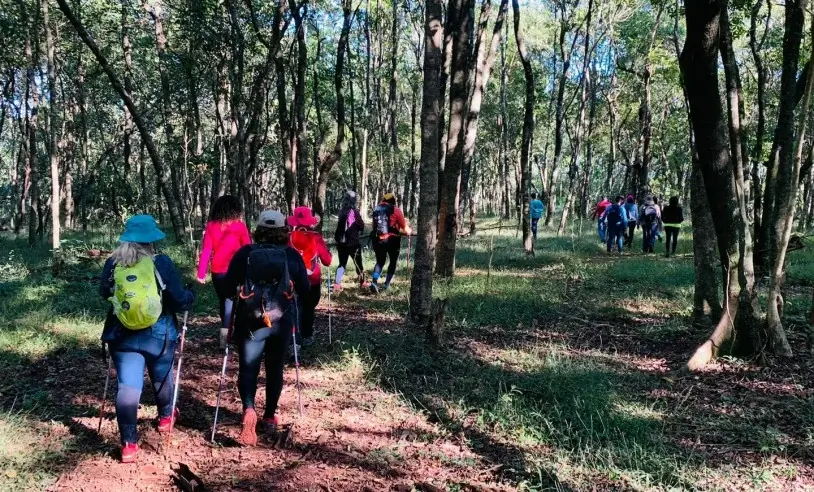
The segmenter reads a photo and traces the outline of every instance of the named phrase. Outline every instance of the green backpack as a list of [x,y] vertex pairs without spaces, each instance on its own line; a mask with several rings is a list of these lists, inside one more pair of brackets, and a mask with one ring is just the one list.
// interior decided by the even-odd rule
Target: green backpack
[[113,306],[113,311],[124,327],[131,330],[140,330],[151,326],[157,322],[162,313],[162,293],[165,288],[163,281],[155,266],[151,257],[144,257],[135,264],[127,267],[117,265],[114,270],[114,290],[113,295],[109,300]]

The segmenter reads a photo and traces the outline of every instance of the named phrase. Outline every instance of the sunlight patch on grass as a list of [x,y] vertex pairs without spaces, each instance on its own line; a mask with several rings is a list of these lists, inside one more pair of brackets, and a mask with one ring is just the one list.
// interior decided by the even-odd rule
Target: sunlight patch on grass
[[66,427],[56,423],[39,423],[32,420],[25,414],[5,412],[0,415],[0,490],[6,491],[27,490],[42,490],[53,482],[53,463],[55,458],[61,457],[66,450],[70,435]]

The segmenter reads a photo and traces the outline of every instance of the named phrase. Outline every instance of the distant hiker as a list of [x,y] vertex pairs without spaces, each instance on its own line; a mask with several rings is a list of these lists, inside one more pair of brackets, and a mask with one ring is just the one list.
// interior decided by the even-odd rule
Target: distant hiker
[[175,314],[188,310],[195,299],[194,293],[184,287],[182,278],[169,256],[156,253],[154,243],[166,237],[151,215],[135,215],[127,221],[118,246],[105,264],[101,276],[100,295],[112,303],[105,322],[102,340],[106,344],[115,365],[118,382],[118,391],[116,399],[116,415],[122,444],[121,459],[123,463],[135,462],[138,452],[137,414],[143,386],[145,365],[150,377],[157,403],[159,432],[167,432],[180,413],[178,409],[171,415],[174,384],[171,374],[178,335],[178,324]]
[[[371,233],[372,243],[376,259],[376,264],[373,272],[370,288],[373,293],[388,289],[396,270],[401,244],[401,235],[410,235],[412,232],[401,209],[396,206],[396,199],[394,193],[386,193],[379,204],[373,211],[373,229]],[[389,256],[389,262],[385,282],[380,288],[378,284],[379,277]]]
[[227,272],[226,282],[233,290],[240,285],[241,291],[237,302],[233,338],[238,348],[239,360],[238,389],[243,408],[243,415],[240,442],[247,446],[257,445],[256,427],[259,420],[254,406],[261,361],[265,358],[266,378],[266,404],[261,422],[268,435],[276,432],[279,421],[276,411],[283,384],[283,374],[287,350],[291,342],[293,330],[297,319],[296,304],[310,295],[310,288],[306,268],[299,253],[289,246],[289,237],[285,216],[277,210],[267,210],[260,214],[254,234],[255,244],[244,246],[234,255]]
[[639,210],[637,205],[635,202],[633,195],[627,195],[626,202],[624,205],[625,210],[628,216],[628,229],[625,244],[628,248],[631,248],[633,243],[635,230],[638,222]]
[[542,201],[538,199],[537,193],[532,193],[531,196],[530,208],[531,222],[531,227],[533,235],[534,240],[537,240],[538,222],[543,216],[545,209],[545,207]]
[[335,283],[333,287],[335,291],[341,290],[343,277],[347,267],[347,262],[350,257],[354,264],[360,286],[364,287],[364,272],[359,238],[364,229],[364,221],[357,207],[357,193],[348,190],[343,200],[334,237],[337,245],[339,260],[339,266],[336,271]]
[[611,253],[613,244],[616,243],[618,252],[621,256],[623,249],[623,245],[625,233],[628,223],[627,213],[624,206],[625,198],[619,194],[616,198],[614,203],[605,209],[604,218],[607,229],[607,252]]
[[669,205],[665,207],[662,213],[662,219],[666,236],[666,248],[665,256],[668,257],[676,252],[678,236],[681,225],[684,220],[683,209],[679,204],[679,199],[676,195],[669,199]]
[[661,226],[661,212],[660,208],[652,195],[647,195],[645,202],[641,209],[639,217],[643,233],[643,253],[653,253],[656,239],[659,234],[659,230]]
[[597,221],[597,225],[600,242],[605,243],[606,241],[606,235],[605,222],[602,217],[607,207],[611,205],[611,203],[605,196],[601,196],[599,200],[591,217],[592,219]]
[[299,307],[301,315],[299,330],[302,338],[301,342],[305,347],[313,344],[313,331],[315,316],[315,310],[321,298],[321,264],[328,267],[332,261],[332,255],[320,233],[313,231],[313,227],[318,223],[319,219],[313,216],[310,208],[303,206],[295,208],[293,215],[287,218],[287,223],[292,229],[290,236],[290,246],[300,254],[305,264],[310,284],[310,291],[301,298]]
[[252,243],[247,226],[243,221],[243,208],[239,199],[232,195],[223,195],[216,200],[212,207],[204,233],[201,252],[198,265],[197,280],[201,284],[205,283],[206,274],[211,262],[212,282],[219,301],[219,312],[221,320],[220,338],[220,348],[225,348],[228,328],[235,290],[229,287],[225,281],[226,273],[230,262],[235,253],[244,246]]

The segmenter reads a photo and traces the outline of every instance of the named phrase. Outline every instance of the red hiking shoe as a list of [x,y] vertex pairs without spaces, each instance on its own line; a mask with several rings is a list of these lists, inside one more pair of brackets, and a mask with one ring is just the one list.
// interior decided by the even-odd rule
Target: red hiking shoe
[[132,463],[136,461],[139,449],[138,445],[135,443],[126,443],[121,450],[121,463]]
[[164,432],[168,432],[173,424],[180,416],[180,412],[178,408],[175,408],[174,412],[174,416],[170,416],[161,418],[160,417],[157,430],[162,433]]
[[272,436],[277,433],[279,426],[279,416],[275,414],[272,418],[263,418],[261,422],[264,432],[268,436]]
[[257,446],[257,435],[256,430],[257,420],[257,414],[253,408],[248,408],[244,411],[242,423],[242,428],[239,439],[244,446]]

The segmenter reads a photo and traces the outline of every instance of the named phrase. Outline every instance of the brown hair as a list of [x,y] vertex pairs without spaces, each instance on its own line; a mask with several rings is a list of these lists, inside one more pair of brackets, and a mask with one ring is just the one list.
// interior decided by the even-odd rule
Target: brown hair
[[262,244],[283,245],[287,244],[289,240],[288,229],[284,227],[271,228],[265,227],[257,227],[254,232],[253,236],[256,243]]

